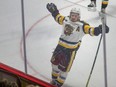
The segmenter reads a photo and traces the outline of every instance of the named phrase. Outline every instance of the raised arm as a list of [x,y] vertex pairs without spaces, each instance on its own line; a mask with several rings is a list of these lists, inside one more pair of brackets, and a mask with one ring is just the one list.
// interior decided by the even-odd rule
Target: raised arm
[[65,17],[60,14],[58,8],[57,10],[57,6],[53,3],[48,3],[47,6],[48,11],[50,12],[56,21],[57,22],[62,25],[65,18]]
[[[97,27],[91,27],[89,24],[85,23],[83,27],[83,30],[85,34],[90,34],[92,36],[97,36],[102,33],[102,25],[100,25]],[[106,24],[106,33],[110,32],[109,31],[109,28]]]

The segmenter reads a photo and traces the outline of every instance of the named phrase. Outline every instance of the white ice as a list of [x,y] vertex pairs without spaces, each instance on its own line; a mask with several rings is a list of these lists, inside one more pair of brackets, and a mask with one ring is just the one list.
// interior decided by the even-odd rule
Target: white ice
[[[89,12],[86,7],[91,2],[88,0],[37,0],[24,0],[25,25],[26,41],[26,52],[28,64],[28,74],[33,75],[33,76],[48,82],[51,78],[51,65],[50,60],[53,52],[58,42],[59,37],[61,33],[62,27],[62,26],[55,22],[51,15],[49,13],[46,8],[46,4],[52,2],[56,4],[61,14],[66,16],[69,15],[70,9],[73,7],[79,7],[81,10],[81,19],[86,21],[87,22],[92,26],[97,26],[102,23],[101,22],[98,12],[100,9],[101,5],[101,0],[98,0],[97,5],[97,9],[99,10],[96,12]],[[22,71],[25,72],[23,55],[22,36],[22,28],[21,7],[21,0],[1,0],[0,3],[0,62]],[[77,54],[71,70],[69,73],[65,83],[63,87],[83,87],[85,86],[92,66],[99,41],[100,35],[97,37],[92,37],[88,35],[87,35],[83,38],[81,46]],[[107,67],[108,87],[116,87],[116,58],[116,38],[115,40],[116,35],[115,33],[116,13],[115,8],[116,10],[116,0],[110,0],[107,9],[106,13],[107,12],[108,13],[107,18],[107,24],[110,28],[110,32],[106,36]],[[98,55],[96,63],[89,85],[89,87],[104,87],[104,68],[103,47],[103,43],[101,43],[100,49]]]

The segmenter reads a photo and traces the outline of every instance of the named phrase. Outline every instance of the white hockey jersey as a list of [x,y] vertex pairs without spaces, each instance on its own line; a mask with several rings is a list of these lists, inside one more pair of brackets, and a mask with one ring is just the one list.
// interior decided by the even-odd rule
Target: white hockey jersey
[[60,45],[66,48],[73,49],[77,48],[80,44],[83,36],[86,34],[95,35],[93,34],[94,32],[94,28],[90,27],[89,24],[86,23],[82,21],[74,22],[70,21],[69,17],[67,17],[69,16],[65,17],[59,14],[57,15],[55,20],[60,24],[64,26],[63,27],[62,33],[59,40],[59,45]]

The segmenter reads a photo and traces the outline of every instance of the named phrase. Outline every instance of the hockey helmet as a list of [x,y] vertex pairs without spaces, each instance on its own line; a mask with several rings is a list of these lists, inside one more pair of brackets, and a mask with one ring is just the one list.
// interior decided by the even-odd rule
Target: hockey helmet
[[80,15],[80,9],[78,8],[72,8],[70,12],[71,13],[76,13]]
[[[72,8],[70,12],[70,20],[73,22],[79,21],[80,19],[80,9],[78,8]],[[79,16],[76,16],[77,15]]]

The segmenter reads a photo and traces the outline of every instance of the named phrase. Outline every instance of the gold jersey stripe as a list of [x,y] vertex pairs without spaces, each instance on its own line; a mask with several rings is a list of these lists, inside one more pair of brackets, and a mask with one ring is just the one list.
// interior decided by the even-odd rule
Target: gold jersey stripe
[[63,23],[63,21],[65,17],[60,14],[59,13],[56,17],[56,21],[60,24],[62,25]]
[[102,4],[106,4],[107,6],[108,2],[109,1],[102,1]]
[[65,43],[59,41],[59,43],[58,44],[66,48],[73,49],[78,48],[76,47],[80,46],[81,42],[77,43],[76,45],[72,45],[72,46]]
[[71,56],[71,60],[70,61],[66,72],[69,72],[72,65],[73,61],[75,57],[76,51],[73,51]]
[[58,21],[58,18],[62,15],[58,14],[56,17],[56,21]]
[[91,28],[89,25],[85,25],[84,28],[84,32],[87,34],[89,34],[89,29]]

